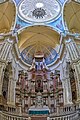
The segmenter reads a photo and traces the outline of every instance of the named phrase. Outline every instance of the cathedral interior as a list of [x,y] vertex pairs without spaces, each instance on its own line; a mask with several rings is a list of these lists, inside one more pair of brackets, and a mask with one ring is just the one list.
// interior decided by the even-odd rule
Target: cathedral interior
[[0,120],[58,120],[80,120],[80,50],[80,0],[0,0]]

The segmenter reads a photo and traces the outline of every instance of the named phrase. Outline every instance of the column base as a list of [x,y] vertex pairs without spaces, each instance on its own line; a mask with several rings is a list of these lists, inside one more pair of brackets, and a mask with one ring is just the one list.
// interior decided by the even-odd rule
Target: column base
[[77,103],[80,107],[80,97],[78,100],[77,98],[76,105]]
[[50,120],[50,117],[47,117],[47,120]]
[[78,98],[76,102],[76,103],[80,103],[80,98]]
[[70,106],[74,104],[71,102],[64,104],[64,106]]
[[3,100],[3,98],[1,94],[0,96],[0,104],[2,104]]
[[7,104],[10,108],[11,107],[15,108],[15,104],[12,102],[7,102]]
[[31,120],[31,117],[28,117],[28,120]]
[[4,105],[3,106],[7,105],[7,101],[1,94],[0,97],[0,105]]

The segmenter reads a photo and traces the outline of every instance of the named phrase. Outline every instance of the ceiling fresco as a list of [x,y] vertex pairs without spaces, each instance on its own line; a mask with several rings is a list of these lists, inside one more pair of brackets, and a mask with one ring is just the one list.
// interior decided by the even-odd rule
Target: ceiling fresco
[[60,16],[62,7],[61,8],[61,4],[56,0],[48,0],[50,1],[46,0],[45,1],[41,0],[29,0],[31,1],[27,0],[24,0],[20,2],[18,6],[18,14],[20,17],[20,18],[33,24],[36,23],[50,22],[52,19],[52,21],[56,19]]
[[[44,23],[44,25],[52,27],[54,29],[59,32],[59,33],[64,31],[64,27],[62,19],[62,12],[65,1],[66,0],[49,0],[51,1],[46,0],[44,3],[43,0],[35,0],[33,3],[33,0],[29,1],[31,0],[13,0],[15,3],[17,7],[18,11],[17,20],[16,24],[15,31],[17,31],[25,27],[31,26],[35,24],[39,24],[38,25],[42,23],[42,26]],[[53,5],[54,7],[49,6],[53,3]],[[29,11],[28,13],[26,12]],[[32,6],[32,10],[31,8]],[[27,4],[24,4],[25,3]],[[30,7],[27,7],[28,6]]]

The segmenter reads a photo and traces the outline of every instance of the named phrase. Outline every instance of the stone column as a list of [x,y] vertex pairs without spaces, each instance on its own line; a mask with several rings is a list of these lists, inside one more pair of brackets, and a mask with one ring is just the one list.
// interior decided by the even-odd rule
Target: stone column
[[0,58],[3,60],[7,60],[9,52],[10,52],[11,47],[13,43],[13,41],[8,38],[6,38],[4,43],[3,44],[3,48],[0,54]]
[[51,108],[51,104],[50,95],[48,95],[48,104],[49,108]]
[[70,83],[70,79],[69,78],[65,78],[63,81],[63,89],[64,93],[63,91],[64,95],[64,105],[69,105],[70,104],[71,106],[72,102],[72,96]]
[[[74,77],[75,75],[76,84],[77,96],[77,102],[80,102],[80,63],[73,63],[73,67],[75,70],[75,74]],[[79,60],[79,62],[80,62],[80,61]]]
[[66,41],[66,46],[68,53],[69,51],[69,55],[74,71],[75,69],[75,80],[76,84],[77,96],[77,102],[80,102],[80,53],[78,48],[75,42],[73,37],[68,37]]
[[63,90],[64,92],[63,91],[64,99],[64,103],[65,105],[72,104],[72,98],[71,87],[69,75],[69,66],[66,59],[65,58],[64,64],[62,66],[62,72],[63,76],[62,74],[62,80]]
[[23,113],[22,112],[22,105],[19,105],[19,114]]
[[64,104],[65,106],[68,102],[68,100],[66,99],[68,99],[67,95],[67,91],[65,85],[66,87],[65,80],[63,80],[63,92],[64,100]]
[[61,113],[60,112],[60,107],[59,109],[60,105],[58,105],[56,106],[57,110],[57,114]]
[[0,97],[2,94],[2,89],[3,81],[4,73],[5,63],[1,62],[0,63]]
[[67,38],[69,39],[65,41],[67,42],[65,42],[67,50],[69,54],[69,56],[71,60],[71,61],[75,61],[75,60],[79,59],[79,55],[80,55],[78,48],[73,38]]
[[14,107],[15,105],[15,91],[16,83],[16,79],[15,81],[11,75],[9,79],[8,90],[8,95],[7,104]]
[[28,100],[28,108],[30,108],[31,104],[31,97],[29,95]]
[[31,117],[28,117],[28,120],[31,120]]
[[2,59],[4,52],[7,44],[6,40],[2,45],[2,47],[0,55],[0,59]]
[[2,95],[2,88],[3,82],[4,70],[6,66],[7,62],[7,59],[11,48],[13,43],[14,42],[7,37],[5,37],[5,39],[1,49],[0,56],[0,95]]
[[50,120],[50,117],[47,117],[47,120]]

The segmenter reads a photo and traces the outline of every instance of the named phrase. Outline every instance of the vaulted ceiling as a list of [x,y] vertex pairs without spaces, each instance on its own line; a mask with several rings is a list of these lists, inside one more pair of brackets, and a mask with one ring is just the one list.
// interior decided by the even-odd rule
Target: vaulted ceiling
[[69,32],[76,33],[80,33],[80,2],[76,2],[75,0],[71,0],[70,2],[66,2],[66,4],[65,4],[63,13],[64,17],[64,22],[66,22]]
[[21,30],[18,37],[19,39],[18,47],[19,45],[20,51],[21,51],[27,47],[31,46],[35,46],[37,51],[41,48],[41,50],[43,46],[47,48],[47,46],[51,46],[53,48],[57,47],[55,46],[58,45],[60,41],[59,42],[60,36],[57,32],[53,30],[49,27],[43,26],[32,26],[27,28],[25,28],[22,32]]
[[14,25],[16,16],[16,8],[14,3],[7,0],[7,1],[2,2],[4,3],[0,3],[0,33],[7,33],[14,29]]
[[18,41],[19,39],[18,45],[21,55],[23,59],[26,63],[31,64],[32,62],[32,61],[34,54],[38,53],[38,52],[42,53],[41,52],[44,54],[46,61],[47,64],[49,64],[54,61],[56,60],[57,56],[57,51],[55,49],[60,43],[60,37],[59,33],[55,31],[51,28],[50,27],[35,25],[37,26],[33,26],[26,28],[18,33]]
[[[30,61],[33,57],[33,56],[36,52],[41,51],[46,57],[45,56],[48,65],[52,61],[53,63],[58,54],[58,49],[56,49],[59,44],[60,46],[60,30],[64,30],[62,32],[64,33],[65,30],[63,29],[62,14],[63,16],[64,26],[66,22],[66,24],[68,28],[69,32],[74,33],[80,33],[80,3],[73,0],[66,2],[63,9],[63,13],[61,12],[64,1],[61,3],[62,0],[59,0],[60,3],[58,4],[58,1],[55,0],[55,12],[57,9],[57,5],[61,5],[60,6],[60,9],[59,18],[52,20],[47,23],[46,20],[44,23],[44,21],[40,23],[32,22],[29,24],[24,20],[19,17],[18,9],[16,9],[22,0],[12,0],[14,1],[6,0],[2,0],[0,3],[0,33],[8,33],[12,31],[17,32],[18,34],[18,45],[20,52],[22,56],[22,57],[27,58],[27,61]],[[46,4],[42,4],[39,2],[35,4],[38,8],[39,6],[40,5],[44,6]],[[57,27],[59,30],[59,31],[56,29]],[[23,25],[24,23],[24,27],[23,29]],[[44,19],[43,16],[42,19]],[[26,12],[26,9],[25,10]],[[39,20],[39,17],[38,18]],[[55,23],[57,24],[54,24]],[[57,26],[54,26],[55,25]],[[56,32],[57,31],[59,32]]]

